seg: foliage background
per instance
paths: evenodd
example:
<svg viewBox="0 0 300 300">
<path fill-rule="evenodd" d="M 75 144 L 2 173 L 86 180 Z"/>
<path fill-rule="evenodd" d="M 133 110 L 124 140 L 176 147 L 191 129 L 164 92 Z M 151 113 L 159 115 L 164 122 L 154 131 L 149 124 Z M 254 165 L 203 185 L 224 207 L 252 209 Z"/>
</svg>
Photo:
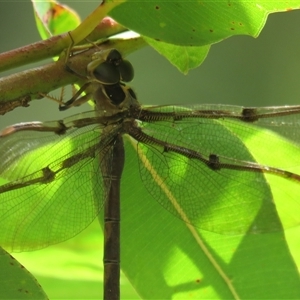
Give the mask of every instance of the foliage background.
<svg viewBox="0 0 300 300">
<path fill-rule="evenodd" d="M 210 53 L 201 67 L 192 71 L 186 76 L 182 75 L 165 59 L 151 49 L 146 48 L 131 55 L 129 59 L 135 67 L 136 76 L 132 84 L 141 102 L 145 104 L 220 103 L 254 106 L 261 105 L 274 105 L 299 104 L 300 46 L 300 10 L 287 13 L 274 14 L 270 16 L 267 23 L 260 36 L 256 39 L 245 36 L 234 37 L 212 46 Z M 90 228 L 89 234 L 85 233 L 66 243 L 51 247 L 41 251 L 23 254 L 16 256 L 24 265 L 37 276 L 40 282 L 45 288 L 50 298 L 64 297 L 63 293 L 67 290 L 68 298 L 71 290 L 75 296 L 80 297 L 79 291 L 81 286 L 91 291 L 95 291 L 95 298 L 99 293 L 99 283 L 95 279 L 101 280 L 101 275 L 96 275 L 101 272 L 102 256 L 101 252 L 102 244 L 101 236 L 98 235 L 98 226 Z M 28 0 L 19 2 L 1 2 L 0 7 L 0 52 L 5 51 L 40 40 L 36 29 L 31 4 Z M 58 111 L 56 104 L 48 100 L 34 101 L 28 109 L 20 108 L 5 116 L 0 116 L 0 128 L 7 125 L 21 121 L 58 119 L 64 117 Z M 99 4 L 96 2 L 73 2 L 66 2 L 77 11 L 83 19 Z M 56 290 L 49 292 L 47 285 L 56 286 Z M 49 275 L 53 270 L 58 277 L 54 278 Z M 89 106 L 83 106 L 77 110 L 87 110 Z M 132 299 L 133 295 L 129 292 L 128 296 L 122 296 Z M 43 269 L 38 268 L 43 264 Z M 72 110 L 69 114 L 75 114 Z M 122 280 L 123 285 L 127 284 Z"/>
<path fill-rule="evenodd" d="M 133 54 L 128 57 L 135 69 L 135 78 L 131 85 L 135 90 L 140 101 L 144 104 L 208 103 L 246 105 L 250 106 L 265 105 L 299 104 L 300 89 L 298 80 L 300 73 L 299 63 L 300 37 L 299 27 L 300 23 L 300 11 L 271 14 L 260 36 L 256 39 L 246 36 L 239 36 L 233 37 L 212 46 L 207 58 L 200 67 L 192 71 L 186 76 L 180 73 L 163 57 L 149 47 L 143 49 Z M 15 2 L 2 2 L 0 13 L 0 36 L 1 40 L 0 51 L 2 52 L 40 40 L 36 28 L 30 1 Z M 21 108 L 0 119 L 0 127 L 19 121 L 29 121 L 36 118 L 36 111 L 38 111 L 41 120 L 60 118 L 62 113 L 58 112 L 56 103 L 44 100 L 32 102 L 30 109 L 25 110 Z M 98 4 L 97 2 L 82 2 L 63 1 L 78 12 L 83 20 Z M 77 109 L 88 110 L 87 105 Z M 2 77 L 8 73 L 1 73 Z M 70 114 L 74 114 L 73 110 Z"/>
</svg>

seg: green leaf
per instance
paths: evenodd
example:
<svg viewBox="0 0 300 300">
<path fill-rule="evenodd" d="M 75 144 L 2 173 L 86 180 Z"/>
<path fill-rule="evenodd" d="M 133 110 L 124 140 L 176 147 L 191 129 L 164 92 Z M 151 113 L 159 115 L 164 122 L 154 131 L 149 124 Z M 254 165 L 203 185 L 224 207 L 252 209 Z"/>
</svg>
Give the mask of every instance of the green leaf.
<svg viewBox="0 0 300 300">
<path fill-rule="evenodd" d="M 158 52 L 166 57 L 171 61 L 173 65 L 179 69 L 182 73 L 187 74 L 189 70 L 197 67 L 203 62 L 207 55 L 210 48 L 210 46 L 179 46 L 158 41 L 150 38 L 144 37 L 145 41 L 150 45 Z"/>
<path fill-rule="evenodd" d="M 183 73 L 187 73 L 188 68 L 193 68 L 202 62 L 209 48 L 199 49 L 197 60 L 195 55 L 197 48 L 190 51 L 186 48 L 193 46 L 208 46 L 235 35 L 249 35 L 253 37 L 257 37 L 266 23 L 267 18 L 270 13 L 282 11 L 289 11 L 293 9 L 299 9 L 300 1 L 229 1 L 225 0 L 219 1 L 158 1 L 146 0 L 142 2 L 135 0 L 130 0 L 125 3 L 115 8 L 110 14 L 113 18 L 126 27 L 144 36 L 151 46 L 152 46 L 162 54 Z M 170 44 L 168 48 L 153 42 L 149 38 L 158 42 L 162 42 Z M 194 60 L 198 62 L 190 67 L 190 62 Z M 181 51 L 178 46 L 182 46 Z"/>
<path fill-rule="evenodd" d="M 121 260 L 122 269 L 139 294 L 144 299 L 264 299 L 298 299 L 300 295 L 299 274 L 285 240 L 284 232 L 269 234 L 232 236 L 213 233 L 193 228 L 179 219 L 175 218 L 153 199 L 140 181 L 140 171 L 136 158 L 135 148 L 126 147 L 126 153 L 127 169 L 125 169 L 122 183 L 122 230 L 121 235 L 122 243 Z M 262 209 L 255 218 L 256 221 L 265 217 Z M 232 221 L 232 216 L 224 214 L 224 220 Z M 220 193 L 226 198 L 226 191 L 221 189 Z M 210 203 L 215 203 L 217 199 L 211 198 Z M 199 185 L 203 179 L 199 173 Z M 248 217 L 245 210 L 243 217 Z M 237 192 L 232 184 L 233 191 Z M 217 211 L 207 213 L 217 213 Z"/>
<path fill-rule="evenodd" d="M 264 121 L 260 121 L 257 125 L 252 127 L 250 123 L 246 131 L 241 129 L 238 123 L 230 122 L 226 125 L 234 134 L 238 135 L 242 142 L 244 143 L 255 158 L 258 163 L 269 166 L 275 166 L 280 169 L 298 174 L 300 173 L 300 161 L 299 144 L 297 140 L 291 144 L 291 140 L 285 137 L 285 133 L 290 137 L 292 128 L 286 128 L 282 127 L 281 135 L 279 135 L 270 130 L 262 129 L 257 130 L 257 126 L 263 125 Z M 276 175 L 266 174 L 266 178 L 270 186 L 280 219 L 284 228 L 289 228 L 297 225 L 299 205 L 300 185 L 295 181 L 286 179 Z M 279 116 L 276 121 L 276 125 L 280 123 Z M 275 129 L 280 132 L 280 128 Z M 277 150 L 281 152 L 279 156 Z"/>
<path fill-rule="evenodd" d="M 0 247 L 0 263 L 1 267 L 0 278 L 1 285 L 0 286 L 0 299 L 48 299 L 48 298 L 41 287 L 33 276 L 17 261 L 9 254 Z"/>
<path fill-rule="evenodd" d="M 299 8 L 299 1 L 250 1 L 227 1 L 223 0 L 217 1 L 176 1 L 172 0 L 162 1 L 158 1 L 146 0 L 142 2 L 135 0 L 128 0 L 123 4 L 113 9 L 110 15 L 126 27 L 143 35 L 161 41 L 177 45 L 194 46 L 200 46 L 212 44 L 234 35 L 250 35 L 256 38 L 265 24 L 268 14 L 274 12 L 290 10 Z"/>
<path fill-rule="evenodd" d="M 158 204 L 144 187 L 141 182 L 136 150 L 128 143 L 127 148 L 127 163 L 122 184 L 122 268 L 141 296 L 151 299 L 164 298 L 182 299 L 193 298 L 263 298 L 290 298 L 299 299 L 299 275 L 286 243 L 284 233 L 258 235 L 228 236 L 191 228 L 185 223 L 177 219 Z M 190 2 L 161 2 L 156 10 L 166 9 L 168 5 L 186 6 L 189 15 L 174 13 L 165 18 L 169 29 L 164 31 L 165 23 L 159 32 L 154 25 L 154 33 L 161 34 L 166 40 L 183 38 L 183 46 L 164 45 L 166 43 L 145 38 L 168 57 L 182 70 L 186 71 L 203 59 L 206 54 L 205 49 L 197 56 L 198 46 L 190 47 L 187 41 L 190 37 L 187 25 L 177 24 L 178 18 L 187 22 L 191 19 L 191 24 L 199 19 L 205 25 L 215 24 L 217 33 L 214 37 L 203 30 L 199 43 L 205 42 L 209 45 L 233 34 L 248 34 L 256 36 L 263 26 L 268 12 L 295 7 L 300 2 L 294 1 L 280 2 L 276 1 L 244 2 L 218 2 L 221 8 L 222 3 L 227 5 L 223 15 L 214 2 L 204 2 L 205 12 L 209 6 L 213 13 L 209 15 L 209 11 L 204 14 L 202 19 L 189 8 Z M 235 122 L 223 123 L 222 133 L 226 133 L 231 140 L 239 139 L 242 144 L 235 141 L 234 145 L 244 145 L 247 154 L 261 163 L 275 165 L 299 174 L 299 150 L 287 140 L 267 130 L 258 130 L 250 124 L 246 134 Z M 293 182 L 270 175 L 265 175 L 265 184 L 260 187 L 259 192 L 265 195 L 273 194 L 279 210 L 279 215 L 286 227 L 293 226 L 295 213 L 297 218 L 299 187 Z M 254 210 L 240 209 L 237 218 L 249 226 L 257 220 L 268 223 L 270 219 L 264 220 L 265 216 L 254 207 Z M 144 26 L 144 22 L 158 22 L 159 18 L 154 18 L 150 13 L 148 19 L 139 13 L 141 8 L 135 2 L 133 7 L 139 16 L 134 22 Z M 219 214 L 218 219 L 230 230 L 230 221 L 237 222 L 232 217 L 229 206 L 227 214 Z M 226 203 L 226 195 L 224 191 L 216 191 L 210 202 Z M 225 187 L 233 193 L 241 194 L 244 192 L 228 180 Z M 44 154 L 42 149 L 32 155 L 32 162 L 41 163 L 35 156 Z M 251 23 L 242 26 L 235 17 L 240 16 Z M 50 154 L 61 154 L 61 148 L 59 143 Z M 270 217 L 276 221 L 278 217 L 272 210 Z M 191 170 L 182 168 L 182 172 L 187 176 Z M 218 214 L 215 203 L 209 205 L 215 209 L 214 213 Z M 176 26 L 172 33 L 168 24 Z M 203 216 L 212 213 L 208 210 L 203 212 Z M 200 176 L 197 180 L 200 184 L 203 179 Z M 230 30 L 223 24 L 233 26 Z M 278 157 L 277 150 L 284 155 Z M 74 176 L 75 180 L 80 180 L 80 176 Z M 234 23 L 228 21 L 231 15 Z M 214 23 L 218 17 L 221 23 Z M 193 41 L 198 39 L 192 35 Z M 81 145 L 73 145 L 75 149 Z M 58 181 L 56 189 L 61 185 Z M 191 5 L 198 5 L 195 1 Z M 173 6 L 175 13 L 177 7 Z M 292 201 L 286 201 L 287 197 Z"/>
<path fill-rule="evenodd" d="M 231 170 L 224 170 L 221 174 L 197 163 L 186 165 L 186 159 L 167 152 L 163 160 L 158 159 L 164 150 L 139 145 L 139 152 L 136 144 L 129 138 L 126 145 L 126 164 L 122 180 L 122 194 L 121 267 L 143 299 L 160 298 L 188 299 L 191 295 L 195 298 L 262 298 L 266 295 L 270 298 L 299 298 L 299 277 L 283 233 L 253 235 L 246 232 L 281 230 L 280 217 L 286 227 L 299 224 L 297 197 L 300 193 L 299 183 L 269 175 Z M 6 219 L 1 221 L 1 229 L 5 225 L 2 241 L 11 241 L 13 245 L 33 249 L 41 245 L 36 242 L 42 240 L 42 246 L 58 242 L 75 234 L 86 226 L 97 213 L 91 208 L 102 206 L 101 181 L 90 160 L 83 160 L 79 167 L 61 177 L 47 187 L 39 189 L 23 188 L 18 195 L 12 191 L 6 193 L 1 203 L 18 205 L 18 214 L 6 215 Z M 263 120 L 256 125 L 221 118 L 216 120 L 203 118 L 171 123 L 155 122 L 143 127 L 144 131 L 159 138 L 177 143 L 186 143 L 191 147 L 200 150 L 203 154 L 214 153 L 229 157 L 243 157 L 247 160 L 274 165 L 299 173 L 299 147 L 296 134 L 294 144 L 286 138 L 291 134 L 282 130 L 281 135 L 259 127 L 265 125 Z M 21 141 L 40 148 L 24 156 L 16 156 L 16 162 L 2 175 L 11 179 L 47 165 L 54 170 L 70 151 L 76 155 L 99 139 L 97 130 L 88 127 L 74 134 L 78 141 L 71 143 L 69 137 L 58 138 L 51 133 L 39 138 L 34 136 L 29 140 L 25 132 L 13 135 L 12 144 L 16 145 L 13 154 L 25 148 Z M 9 217 L 18 219 L 20 213 L 30 216 L 17 225 L 18 231 L 13 231 L 14 224 L 7 221 Z M 161 178 L 149 176 L 144 157 L 151 161 L 151 167 Z M 201 229 L 197 229 L 178 219 L 184 219 L 183 214 Z M 271 191 L 278 206 L 279 217 L 271 202 Z M 182 208 L 182 212 L 175 209 L 173 198 Z M 37 201 L 47 201 L 37 211 Z M 32 236 L 27 234 L 26 228 L 31 228 L 34 224 Z M 278 152 L 269 150 L 276 149 L 283 154 L 279 161 Z M 93 193 L 97 196 L 94 203 L 91 197 Z M 58 155 L 61 160 L 51 163 Z M 174 197 L 166 193 L 168 187 Z M 92 188 L 91 176 L 94 172 L 92 178 L 95 182 Z M 232 112 L 235 107 L 226 107 Z M 218 233 L 207 232 L 202 229 L 210 230 Z M 163 161 L 169 167 L 164 169 Z M 36 214 L 31 214 L 33 206 Z M 246 235 L 230 236 L 239 233 Z M 23 206 L 25 199 L 28 207 Z M 267 140 L 269 147 L 264 147 Z M 34 193 L 29 199 L 29 192 Z M 275 118 L 280 123 L 280 117 Z M 45 207 L 42 214 L 38 214 Z"/>
<path fill-rule="evenodd" d="M 57 1 L 52 0 L 50 1 L 32 1 L 34 12 L 34 14 L 38 30 L 42 38 L 42 39 L 46 39 L 54 35 L 58 35 L 72 30 L 80 24 L 80 18 L 78 14 L 73 10 L 67 6 L 58 3 Z"/>
</svg>

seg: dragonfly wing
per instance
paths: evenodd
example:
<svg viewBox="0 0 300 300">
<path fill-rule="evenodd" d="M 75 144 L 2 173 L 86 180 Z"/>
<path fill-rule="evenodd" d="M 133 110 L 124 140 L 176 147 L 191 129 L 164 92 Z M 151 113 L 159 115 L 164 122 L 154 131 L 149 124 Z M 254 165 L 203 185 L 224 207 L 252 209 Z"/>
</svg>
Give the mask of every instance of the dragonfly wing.
<svg viewBox="0 0 300 300">
<path fill-rule="evenodd" d="M 101 166 L 107 170 L 109 163 L 104 158 L 100 161 L 99 154 L 110 142 L 113 137 L 102 137 L 103 143 L 100 143 L 101 132 L 99 128 L 94 125 L 72 130 L 67 134 L 60 136 L 42 132 L 19 132 L 1 139 L 0 154 L 9 153 L 9 157 L 0 165 L 0 171 L 6 179 L 12 180 L 8 183 L 0 186 L 0 244 L 13 251 L 21 251 L 37 249 L 65 240 L 77 234 L 89 225 L 94 219 L 102 207 L 106 195 L 103 186 L 103 180 L 101 174 Z M 97 186 L 92 186 L 92 177 Z"/>
<path fill-rule="evenodd" d="M 151 195 L 165 208 L 176 216 L 202 229 L 223 234 L 242 234 L 247 232 L 256 233 L 277 231 L 282 229 L 282 225 L 278 216 L 272 192 L 264 173 L 221 168 L 217 170 L 210 168 L 200 160 L 183 155 L 153 144 L 140 143 L 136 144 L 139 160 L 141 179 Z M 196 151 L 208 160 L 211 153 L 219 156 L 221 162 L 228 163 L 226 157 L 235 160 L 238 165 L 239 160 L 258 165 L 257 161 L 243 140 L 259 130 L 253 125 L 238 121 L 221 118 L 216 120 L 205 118 L 198 119 L 193 118 L 188 120 L 168 121 L 162 121 L 143 125 L 142 130 L 150 136 L 165 142 Z M 234 124 L 238 128 L 235 133 L 228 124 Z M 266 143 L 265 136 L 260 136 L 260 143 Z M 270 142 L 275 142 L 277 138 L 273 137 Z M 263 155 L 258 163 L 263 163 Z M 295 183 L 299 190 L 300 183 Z M 292 220 L 296 223 L 300 220 Z"/>
<path fill-rule="evenodd" d="M 275 168 L 275 172 L 265 173 L 265 177 L 270 187 L 272 194 L 272 199 L 274 202 L 281 221 L 284 228 L 288 228 L 296 226 L 300 224 L 300 217 L 298 213 L 300 206 L 300 184 L 299 180 L 300 168 L 300 148 L 298 136 L 299 136 L 299 128 L 297 128 L 298 121 L 295 120 L 295 115 L 285 116 L 285 123 L 279 118 L 266 120 L 253 124 L 242 124 L 239 122 L 231 120 L 225 120 L 221 123 L 238 137 L 251 153 L 257 164 L 271 168 Z M 276 174 L 276 168 L 281 174 Z M 229 162 L 230 159 L 223 160 Z"/>
</svg>

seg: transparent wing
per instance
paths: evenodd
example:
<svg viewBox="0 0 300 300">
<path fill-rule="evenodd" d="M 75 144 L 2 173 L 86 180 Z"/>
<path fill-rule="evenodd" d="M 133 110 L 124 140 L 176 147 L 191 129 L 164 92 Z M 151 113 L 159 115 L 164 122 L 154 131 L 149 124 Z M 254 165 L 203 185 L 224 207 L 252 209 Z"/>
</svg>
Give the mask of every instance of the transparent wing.
<svg viewBox="0 0 300 300">
<path fill-rule="evenodd" d="M 282 229 L 282 223 L 285 228 L 298 225 L 300 221 L 298 214 L 300 207 L 300 182 L 287 177 L 288 172 L 286 178 L 272 174 L 248 170 L 222 168 L 218 170 L 213 170 L 199 160 L 182 155 L 153 144 L 148 145 L 141 142 L 136 145 L 139 160 L 141 179 L 151 195 L 165 208 L 176 216 L 202 229 L 223 234 L 240 234 L 248 232 L 255 233 L 278 231 Z M 221 164 L 230 164 L 240 166 L 267 166 L 281 169 L 285 171 L 300 174 L 300 151 L 299 144 L 295 141 L 296 134 L 289 131 L 295 128 L 299 131 L 296 115 L 289 116 L 260 119 L 254 124 L 228 118 L 224 116 L 215 119 L 207 118 L 174 119 L 173 121 L 162 121 L 150 123 L 142 123 L 142 130 L 150 136 L 165 142 L 196 151 L 207 159 L 212 154 L 218 155 Z M 229 113 L 239 113 L 243 108 L 235 107 L 230 109 L 226 106 L 199 106 L 191 110 L 223 110 Z M 182 107 L 167 107 L 151 109 L 157 111 L 170 111 L 175 112 L 182 111 Z M 279 134 L 264 128 L 280 129 Z M 261 111 L 271 111 L 265 108 Z"/>
<path fill-rule="evenodd" d="M 6 136 L 1 138 L 0 153 L 2 160 L 0 164 L 0 176 L 10 181 L 0 187 L 0 244 L 13 251 L 21 251 L 37 249 L 65 240 L 75 235 L 88 226 L 94 219 L 102 207 L 106 194 L 101 173 L 101 168 L 109 171 L 110 158 L 106 157 L 100 159 L 99 155 L 111 142 L 113 138 L 113 133 L 104 135 L 99 126 L 91 125 L 82 128 L 69 130 L 67 135 L 59 136 L 53 133 L 25 131 Z M 92 186 L 91 177 L 96 184 Z"/>
</svg>

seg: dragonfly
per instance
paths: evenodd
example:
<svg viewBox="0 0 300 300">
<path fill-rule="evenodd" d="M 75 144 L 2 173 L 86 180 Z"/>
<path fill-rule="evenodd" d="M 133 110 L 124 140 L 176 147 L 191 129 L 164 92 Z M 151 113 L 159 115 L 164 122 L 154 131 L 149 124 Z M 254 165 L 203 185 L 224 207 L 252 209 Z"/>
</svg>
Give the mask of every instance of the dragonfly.
<svg viewBox="0 0 300 300">
<path fill-rule="evenodd" d="M 95 109 L 60 120 L 44 122 L 31 122 L 15 124 L 0 131 L 0 175 L 6 182 L 0 186 L 0 245 L 12 251 L 25 251 L 39 249 L 71 238 L 87 227 L 104 207 L 107 223 L 105 239 L 110 249 L 119 249 L 119 242 L 111 239 L 110 232 L 119 233 L 119 217 L 118 202 L 107 205 L 109 199 L 119 199 L 123 166 L 127 163 L 126 146 L 134 149 L 141 181 L 132 185 L 143 184 L 154 200 L 176 217 L 203 230 L 230 235 L 276 232 L 299 224 L 300 160 L 299 129 L 300 106 L 256 107 L 246 107 L 223 105 L 142 106 L 131 88 L 124 83 L 133 79 L 133 68 L 116 49 L 110 49 L 105 55 L 105 59 L 93 60 L 87 70 L 88 80 L 75 96 L 58 108 L 62 111 L 81 104 L 90 99 L 94 100 Z M 104 252 L 104 264 L 116 270 L 119 266 L 119 252 L 107 257 Z M 118 292 L 113 296 L 109 293 L 103 299 L 118 299 Z M 87 95 L 80 96 L 84 89 Z"/>
</svg>

